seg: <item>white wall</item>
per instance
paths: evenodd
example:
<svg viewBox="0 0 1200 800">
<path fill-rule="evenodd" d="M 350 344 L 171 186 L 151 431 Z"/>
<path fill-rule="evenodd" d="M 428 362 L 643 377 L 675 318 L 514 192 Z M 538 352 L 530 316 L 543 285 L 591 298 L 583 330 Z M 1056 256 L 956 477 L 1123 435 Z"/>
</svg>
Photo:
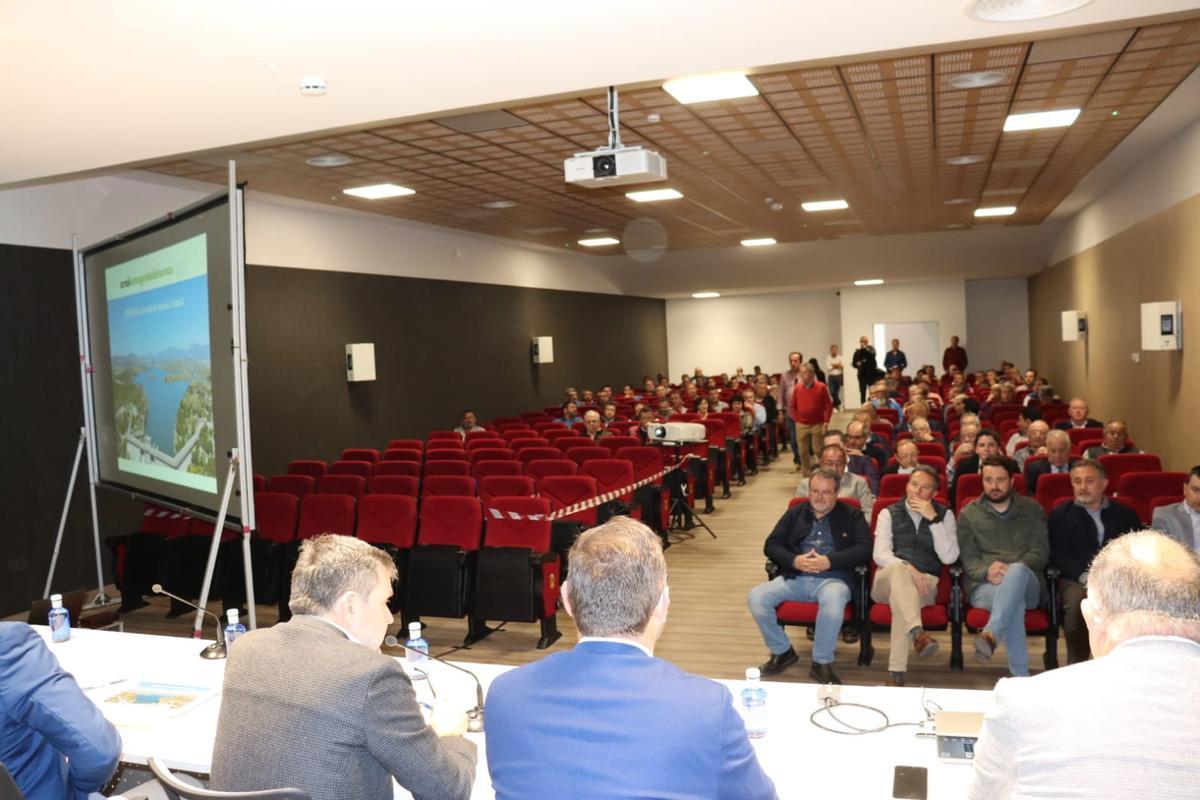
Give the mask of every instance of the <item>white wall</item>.
<svg viewBox="0 0 1200 800">
<path fill-rule="evenodd" d="M 1030 341 L 1028 287 L 1027 278 L 966 281 L 966 312 L 967 328 L 963 346 L 968 348 L 969 369 L 986 369 L 998 366 L 1002 360 L 1009 360 L 1022 369 L 1030 365 Z"/>
<path fill-rule="evenodd" d="M 250 192 L 247 197 L 247 261 L 252 264 L 405 276 L 529 287 L 620 294 L 626 277 L 634 285 L 635 268 L 619 265 L 602 265 L 602 259 L 376 215 Z M 81 247 L 98 242 L 182 207 L 219 190 L 217 186 L 141 173 L 126 173 L 121 176 L 93 178 L 0 191 L 0 243 L 70 249 L 72 232 Z"/>
<path fill-rule="evenodd" d="M 852 355 L 860 336 L 871 338 L 873 325 L 877 323 L 904 322 L 938 322 L 940 337 L 947 342 L 951 335 L 959 335 L 962 340 L 966 339 L 966 317 L 965 280 L 943 280 L 929 283 L 889 285 L 843 289 L 841 293 L 841 339 Z M 858 379 L 848 362 L 844 388 L 847 405 L 853 406 L 858 400 Z M 883 353 L 877 353 L 879 364 L 882 369 Z M 970 347 L 970 341 L 964 341 L 964 346 Z M 914 369 L 921 365 L 910 365 Z"/>
<path fill-rule="evenodd" d="M 816 356 L 823 361 L 831 344 L 838 343 L 841 328 L 838 297 L 833 290 L 734 296 L 703 300 L 689 299 L 670 299 L 666 303 L 669 372 L 674 378 L 699 366 L 709 373 L 731 372 L 741 365 L 749 374 L 756 363 L 769 373 L 787 369 L 787 353 L 798 349 L 806 359 Z"/>
</svg>

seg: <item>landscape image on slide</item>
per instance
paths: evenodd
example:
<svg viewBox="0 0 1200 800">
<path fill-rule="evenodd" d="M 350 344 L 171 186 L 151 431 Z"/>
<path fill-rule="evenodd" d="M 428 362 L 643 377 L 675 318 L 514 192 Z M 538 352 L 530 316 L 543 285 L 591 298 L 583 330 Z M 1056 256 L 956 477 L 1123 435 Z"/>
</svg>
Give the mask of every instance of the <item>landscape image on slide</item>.
<svg viewBox="0 0 1200 800">
<path fill-rule="evenodd" d="M 209 330 L 206 234 L 202 234 L 105 270 L 113 388 L 113 409 L 118 440 L 118 467 L 123 471 L 213 493 L 217 491 Z"/>
</svg>

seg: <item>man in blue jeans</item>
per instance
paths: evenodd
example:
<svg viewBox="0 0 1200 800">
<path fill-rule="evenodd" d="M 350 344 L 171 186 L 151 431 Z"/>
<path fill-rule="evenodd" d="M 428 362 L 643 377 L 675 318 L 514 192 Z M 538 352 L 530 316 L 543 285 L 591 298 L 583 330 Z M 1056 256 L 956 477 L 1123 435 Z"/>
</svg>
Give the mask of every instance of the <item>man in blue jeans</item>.
<svg viewBox="0 0 1200 800">
<path fill-rule="evenodd" d="M 1024 619 L 1025 610 L 1037 607 L 1045 589 L 1045 570 L 1049 556 L 1049 541 L 1046 520 L 1041 506 L 1032 499 L 1013 493 L 1012 486 L 1013 461 L 1001 456 L 990 456 L 980 466 L 984 494 L 963 508 L 958 525 L 958 534 L 966 590 L 970 604 L 990 611 L 989 622 L 976 638 L 974 646 L 976 660 L 987 661 L 992 657 L 999 643 L 1003 642 L 1007 650 L 1009 670 L 1013 676 L 1029 676 L 1029 668 Z"/>
<path fill-rule="evenodd" d="M 852 600 L 851 586 L 854 567 L 867 564 L 871 556 L 870 531 L 862 511 L 837 501 L 838 475 L 829 469 L 819 468 L 810 476 L 808 502 L 791 507 L 780 519 L 764 545 L 764 553 L 779 570 L 779 576 L 750 590 L 748 604 L 771 654 L 769 660 L 760 668 L 763 676 L 777 674 L 799 660 L 784 629 L 776 620 L 776 607 L 787 600 L 820 604 L 815 629 L 812 664 L 808 675 L 820 683 L 841 683 L 831 668 L 847 602 Z"/>
</svg>

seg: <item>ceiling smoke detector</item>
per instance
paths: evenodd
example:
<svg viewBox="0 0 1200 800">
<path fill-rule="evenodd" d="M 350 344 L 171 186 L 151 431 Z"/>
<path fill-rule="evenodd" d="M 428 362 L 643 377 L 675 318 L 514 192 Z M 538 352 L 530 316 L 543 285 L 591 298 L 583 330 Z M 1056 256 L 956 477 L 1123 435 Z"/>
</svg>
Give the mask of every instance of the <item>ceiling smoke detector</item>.
<svg viewBox="0 0 1200 800">
<path fill-rule="evenodd" d="M 344 166 L 353 162 L 352 158 L 343 154 L 332 153 L 315 156 L 307 159 L 305 163 L 311 166 L 324 168 Z"/>
<path fill-rule="evenodd" d="M 325 94 L 327 90 L 327 83 L 322 77 L 316 76 L 305 76 L 300 79 L 299 84 L 299 91 L 302 96 L 321 96 Z"/>
<path fill-rule="evenodd" d="M 486 202 L 482 204 L 483 208 L 495 210 L 513 208 L 518 204 L 514 201 L 510 200 L 501 199 Z"/>
</svg>

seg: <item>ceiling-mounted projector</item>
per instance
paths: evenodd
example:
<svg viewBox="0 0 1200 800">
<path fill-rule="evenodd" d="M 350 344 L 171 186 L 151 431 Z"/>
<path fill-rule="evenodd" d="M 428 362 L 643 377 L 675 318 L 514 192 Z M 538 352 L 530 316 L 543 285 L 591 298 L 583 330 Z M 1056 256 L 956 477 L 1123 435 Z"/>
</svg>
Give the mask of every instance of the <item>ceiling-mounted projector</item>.
<svg viewBox="0 0 1200 800">
<path fill-rule="evenodd" d="M 578 153 L 564 161 L 565 179 L 567 183 L 590 188 L 666 180 L 667 174 L 666 160 L 656 152 L 645 150 L 639 146 L 631 147 L 603 148 L 588 152 Z"/>
<path fill-rule="evenodd" d="M 610 86 L 608 90 L 608 107 L 609 137 L 607 146 L 592 151 L 577 153 L 564 161 L 564 175 L 567 183 L 587 188 L 659 181 L 665 180 L 667 176 L 666 160 L 656 152 L 645 150 L 640 146 L 623 146 L 620 140 L 619 127 L 619 104 L 616 87 Z"/>
</svg>

